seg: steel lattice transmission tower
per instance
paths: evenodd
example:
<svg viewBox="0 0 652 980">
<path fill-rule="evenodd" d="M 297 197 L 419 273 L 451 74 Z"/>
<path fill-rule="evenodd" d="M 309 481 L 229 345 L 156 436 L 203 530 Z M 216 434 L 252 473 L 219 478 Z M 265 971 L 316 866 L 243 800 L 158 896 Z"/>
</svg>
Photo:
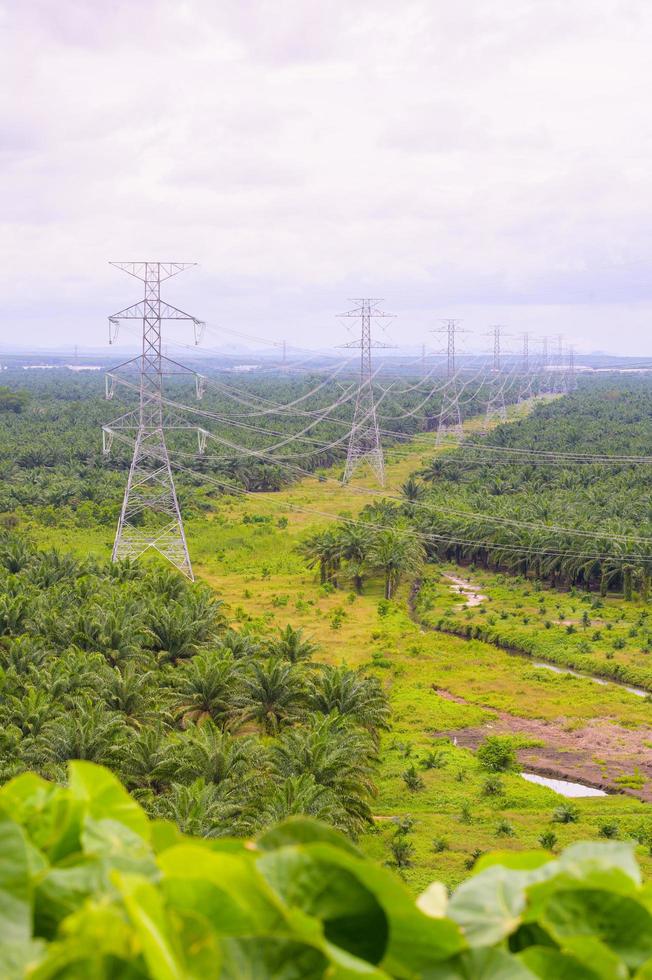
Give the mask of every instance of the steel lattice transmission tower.
<svg viewBox="0 0 652 980">
<path fill-rule="evenodd" d="M 487 402 L 482 434 L 488 433 L 491 422 L 498 417 L 502 422 L 506 421 L 507 415 L 502 384 L 500 379 L 502 365 L 501 358 L 501 338 L 504 334 L 502 325 L 497 324 L 492 327 L 490 333 L 493 337 L 493 363 L 492 372 L 494 376 L 490 383 L 495 382 L 497 391 L 490 393 Z"/>
<path fill-rule="evenodd" d="M 447 377 L 450 383 L 443 389 L 442 402 L 438 420 L 436 440 L 436 446 L 440 445 L 443 438 L 452 430 L 461 441 L 463 432 L 459 402 L 459 394 L 455 380 L 456 370 L 456 336 L 462 332 L 467 332 L 460 326 L 461 320 L 452 318 L 448 318 L 442 321 L 443 326 L 431 332 L 446 335 Z"/>
<path fill-rule="evenodd" d="M 112 560 L 136 559 L 150 549 L 159 553 L 190 579 L 194 578 L 165 438 L 165 428 L 196 428 L 181 424 L 164 412 L 163 386 L 164 362 L 184 371 L 188 370 L 164 357 L 162 351 L 162 321 L 166 319 L 185 319 L 195 323 L 195 341 L 203 326 L 202 321 L 160 300 L 161 283 L 196 263 L 114 262 L 110 264 L 144 282 L 144 299 L 108 318 L 115 331 L 122 319 L 142 320 L 142 353 L 128 363 L 138 368 L 138 409 L 104 427 L 106 452 L 115 434 L 131 429 L 135 431 L 134 449 L 112 554 Z M 117 375 L 111 373 L 110 377 L 117 381 Z"/>
<path fill-rule="evenodd" d="M 357 468 L 365 462 L 369 465 L 380 486 L 384 486 L 384 458 L 377 420 L 373 388 L 372 349 L 387 348 L 393 346 L 372 339 L 372 320 L 376 318 L 391 318 L 395 315 L 382 312 L 377 305 L 383 300 L 371 298 L 351 299 L 357 306 L 339 317 L 360 319 L 361 327 L 360 339 L 339 346 L 346 348 L 359 348 L 361 353 L 360 362 L 360 375 L 343 479 L 343 483 L 347 483 Z"/>
</svg>

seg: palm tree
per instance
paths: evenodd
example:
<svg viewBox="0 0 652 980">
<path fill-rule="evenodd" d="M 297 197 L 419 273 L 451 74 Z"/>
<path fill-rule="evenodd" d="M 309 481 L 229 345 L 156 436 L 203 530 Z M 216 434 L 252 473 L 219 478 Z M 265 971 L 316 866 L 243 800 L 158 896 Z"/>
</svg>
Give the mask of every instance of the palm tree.
<svg viewBox="0 0 652 980">
<path fill-rule="evenodd" d="M 314 534 L 299 545 L 297 550 L 305 558 L 308 569 L 319 567 L 321 585 L 334 580 L 339 561 L 339 541 L 337 536 L 330 528 L 324 531 Z"/>
<path fill-rule="evenodd" d="M 12 574 L 16 574 L 27 568 L 33 560 L 35 556 L 35 552 L 23 539 L 16 536 L 11 537 L 2 541 L 0 545 L 0 563 L 6 570 Z"/>
<path fill-rule="evenodd" d="M 184 728 L 193 723 L 201 723 L 210 720 L 223 727 L 228 723 L 236 706 L 239 683 L 238 673 L 231 657 L 212 652 L 199 654 L 190 661 L 180 666 L 174 675 L 174 685 L 176 696 L 173 707 Z"/>
<path fill-rule="evenodd" d="M 341 560 L 346 561 L 348 566 L 347 570 L 353 581 L 355 589 L 358 594 L 362 593 L 363 582 L 366 569 L 366 564 L 372 540 L 371 533 L 366 526 L 344 525 L 338 532 L 338 553 Z"/>
<path fill-rule="evenodd" d="M 117 666 L 108 670 L 102 679 L 100 695 L 108 709 L 122 713 L 128 723 L 134 727 L 138 727 L 154 718 L 160 711 L 160 706 L 155 703 L 154 698 L 156 674 L 152 671 L 139 671 L 133 663 L 128 663 L 120 670 Z"/>
<path fill-rule="evenodd" d="M 87 700 L 77 700 L 68 712 L 49 722 L 43 728 L 39 742 L 39 749 L 45 759 L 54 764 L 60 764 L 72 759 L 92 761 L 101 764 L 110 764 L 118 755 L 124 743 L 127 729 L 123 720 L 114 712 L 110 712 L 100 704 Z"/>
<path fill-rule="evenodd" d="M 248 675 L 244 679 L 244 691 L 241 697 L 241 720 L 245 722 L 254 721 L 263 732 L 269 735 L 275 734 L 285 726 L 294 722 L 300 718 L 306 699 L 306 690 L 303 674 L 294 665 L 271 659 L 263 663 L 252 662 Z"/>
<path fill-rule="evenodd" d="M 177 781 L 187 783 L 199 778 L 208 783 L 219 784 L 229 780 L 238 786 L 244 797 L 248 785 L 264 767 L 264 755 L 256 739 L 252 737 L 234 737 L 218 729 L 211 721 L 197 728 L 191 728 L 175 741 L 174 756 L 177 768 L 176 773 Z"/>
<path fill-rule="evenodd" d="M 255 827 L 263 828 L 295 815 L 304 815 L 345 828 L 348 822 L 347 815 L 333 791 L 326 787 L 318 784 L 309 772 L 296 776 L 290 776 L 272 790 L 267 798 L 252 813 L 251 819 Z"/>
<path fill-rule="evenodd" d="M 347 668 L 348 667 L 324 665 L 317 680 L 311 684 L 308 699 L 309 707 L 326 715 L 335 711 L 368 731 L 377 742 L 379 730 L 389 728 L 390 710 L 388 700 L 378 679 Z"/>
<path fill-rule="evenodd" d="M 370 553 L 370 563 L 384 574 L 385 582 L 385 599 L 391 599 L 401 579 L 404 574 L 417 574 L 425 561 L 426 554 L 422 542 L 411 532 L 397 527 L 378 532 L 373 541 Z"/>
<path fill-rule="evenodd" d="M 61 715 L 62 709 L 52 698 L 49 692 L 42 688 L 29 686 L 23 694 L 6 694 L 0 711 L 3 727 L 14 726 L 25 736 L 38 736 L 48 721 Z"/>
<path fill-rule="evenodd" d="M 234 660 L 249 659 L 259 656 L 262 648 L 260 642 L 244 633 L 232 629 L 228 629 L 221 638 L 219 644 L 219 650 L 230 654 Z"/>
<path fill-rule="evenodd" d="M 158 655 L 161 662 L 179 661 L 194 656 L 198 649 L 204 633 L 204 624 L 196 619 L 190 610 L 174 602 L 168 605 L 159 605 L 150 608 L 146 621 L 146 628 L 153 649 Z"/>
<path fill-rule="evenodd" d="M 270 758 L 273 770 L 280 777 L 297 777 L 307 773 L 313 777 L 317 785 L 327 787 L 332 790 L 348 817 L 350 830 L 360 830 L 365 822 L 371 822 L 369 802 L 374 792 L 372 757 L 374 753 L 373 746 L 368 736 L 355 731 L 341 716 L 334 714 L 326 717 L 314 715 L 308 727 L 287 730 L 270 748 Z"/>
<path fill-rule="evenodd" d="M 236 819 L 243 809 L 243 803 L 235 785 L 224 785 L 220 786 L 198 779 L 188 785 L 173 783 L 169 793 L 159 799 L 156 809 L 159 816 L 174 821 L 182 832 L 193 836 L 214 837 L 233 835 L 239 833 Z"/>
<path fill-rule="evenodd" d="M 304 637 L 302 628 L 294 629 L 289 623 L 284 629 L 279 628 L 277 638 L 271 640 L 268 644 L 269 653 L 272 657 L 282 660 L 286 660 L 293 664 L 297 664 L 311 659 L 312 655 L 318 650 L 318 646 Z"/>
<path fill-rule="evenodd" d="M 177 763 L 174 743 L 167 737 L 163 725 L 159 723 L 142 729 L 134 736 L 129 738 L 121 748 L 119 764 L 121 774 L 130 788 L 147 788 L 159 795 L 165 787 L 173 779 L 177 771 Z"/>
</svg>

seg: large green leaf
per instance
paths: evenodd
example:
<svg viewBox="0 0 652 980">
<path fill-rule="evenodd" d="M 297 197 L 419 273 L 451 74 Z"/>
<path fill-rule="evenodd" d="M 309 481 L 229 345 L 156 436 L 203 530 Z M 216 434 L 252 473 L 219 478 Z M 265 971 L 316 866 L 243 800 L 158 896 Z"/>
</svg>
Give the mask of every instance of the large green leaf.
<svg viewBox="0 0 652 980">
<path fill-rule="evenodd" d="M 338 847 L 355 856 L 360 856 L 359 850 L 341 833 L 326 825 L 308 817 L 295 816 L 289 818 L 261 834 L 257 840 L 257 846 L 262 850 L 267 851 L 294 844 L 319 843 L 326 843 Z"/>
<path fill-rule="evenodd" d="M 501 949 L 488 948 L 470 950 L 459 955 L 444 963 L 434 965 L 424 970 L 420 980 L 535 980 L 536 976 L 525 964 Z"/>
<path fill-rule="evenodd" d="M 373 894 L 352 871 L 330 860 L 328 855 L 322 858 L 297 847 L 286 847 L 266 854 L 258 860 L 258 867 L 266 879 L 288 905 L 318 919 L 323 923 L 325 936 L 332 943 L 355 956 L 376 964 L 382 960 L 386 950 L 389 927 L 384 908 Z"/>
<path fill-rule="evenodd" d="M 584 965 L 580 960 L 557 949 L 545 946 L 533 946 L 521 953 L 518 958 L 523 963 L 538 977 L 544 980 L 600 980 L 601 975 Z"/>
<path fill-rule="evenodd" d="M 576 889 L 552 894 L 543 910 L 542 924 L 559 943 L 576 936 L 595 936 L 603 942 L 631 967 L 637 967 L 652 956 L 652 914 L 634 898 L 599 889 Z"/>
<path fill-rule="evenodd" d="M 414 900 L 392 873 L 366 860 L 326 844 L 309 844 L 296 848 L 283 848 L 257 858 L 258 867 L 285 901 L 319 916 L 319 897 L 315 889 L 321 879 L 325 890 L 323 912 L 328 915 L 331 889 L 340 888 L 335 883 L 342 870 L 348 872 L 371 894 L 384 913 L 387 925 L 386 953 L 379 965 L 389 973 L 404 976 L 417 972 L 429 964 L 449 958 L 465 946 L 458 928 L 449 920 L 431 918 L 418 909 Z M 333 941 L 333 932 L 342 928 L 340 939 L 346 940 L 345 926 L 326 917 L 324 921 L 326 936 Z M 362 903 L 359 908 L 363 921 L 365 913 L 380 923 L 372 905 L 366 905 L 367 914 Z M 304 905 L 304 882 L 308 883 L 305 897 L 310 896 L 312 905 Z M 295 862 L 291 857 L 293 850 L 301 855 L 301 860 Z M 361 902 L 368 903 L 364 892 L 358 892 Z M 285 858 L 293 861 L 284 869 Z M 306 870 L 311 863 L 317 867 L 313 870 Z M 349 881 L 348 877 L 341 877 L 339 881 Z"/>
<path fill-rule="evenodd" d="M 222 957 L 220 980 L 262 980 L 266 978 L 277 980 L 316 980 L 325 976 L 329 963 L 325 953 L 313 946 L 291 939 L 276 937 L 225 938 L 221 943 Z"/>
<path fill-rule="evenodd" d="M 32 939 L 32 895 L 28 849 L 24 833 L 18 825 L 8 820 L 0 820 L 0 942 L 7 944 L 26 944 Z"/>
<path fill-rule="evenodd" d="M 632 842 L 616 841 L 605 841 L 603 842 L 579 842 L 571 845 L 560 855 L 559 862 L 560 867 L 565 873 L 585 878 L 588 873 L 615 871 L 620 875 L 625 875 L 638 887 L 641 883 L 641 873 L 635 855 L 635 846 Z"/>
<path fill-rule="evenodd" d="M 163 874 L 163 890 L 170 905 L 186 912 L 192 912 L 205 918 L 218 933 L 225 934 L 240 934 L 271 931 L 284 927 L 285 919 L 281 904 L 257 870 L 252 852 L 236 854 L 209 851 L 192 843 L 166 849 L 159 857 L 159 866 Z"/>
<path fill-rule="evenodd" d="M 74 761 L 69 764 L 69 786 L 72 797 L 84 802 L 88 816 L 98 819 L 112 819 L 127 826 L 142 837 L 148 840 L 150 835 L 149 822 L 146 814 L 140 805 L 133 800 L 116 777 L 103 767 L 84 761 Z"/>
<path fill-rule="evenodd" d="M 498 851 L 480 856 L 474 868 L 474 873 L 477 874 L 489 867 L 499 865 L 512 870 L 525 871 L 535 871 L 544 866 L 556 863 L 551 855 L 547 854 L 543 851 Z"/>
<path fill-rule="evenodd" d="M 89 900 L 63 922 L 56 941 L 48 945 L 47 950 L 38 963 L 29 974 L 30 980 L 51 980 L 49 978 L 83 980 L 97 977 L 136 978 L 146 977 L 145 962 L 139 954 L 137 936 L 125 913 L 122 903 L 109 903 L 103 898 L 100 902 Z"/>
<path fill-rule="evenodd" d="M 563 945 L 563 951 L 572 955 L 594 971 L 603 980 L 623 980 L 629 976 L 628 968 L 621 958 L 617 955 L 595 936 L 582 936 L 567 937 Z"/>
<path fill-rule="evenodd" d="M 187 971 L 180 951 L 176 948 L 175 937 L 168 921 L 160 893 L 147 880 L 136 876 L 115 874 L 115 880 L 117 887 L 121 894 L 130 920 L 140 941 L 144 958 L 147 964 L 149 976 L 154 980 L 189 980 L 191 974 Z"/>
<path fill-rule="evenodd" d="M 50 861 L 58 861 L 79 848 L 79 837 L 84 808 L 81 801 L 73 798 L 68 790 L 51 783 L 32 773 L 25 773 L 11 780 L 0 789 L 0 810 L 23 827 L 33 843 L 47 855 Z"/>
<path fill-rule="evenodd" d="M 68 867 L 56 867 L 49 870 L 38 883 L 35 889 L 35 930 L 38 935 L 51 939 L 55 937 L 60 924 L 65 918 L 80 908 L 89 897 L 101 894 L 104 890 L 104 873 L 101 863 L 94 859 L 84 859 L 81 863 Z"/>
<path fill-rule="evenodd" d="M 136 873 L 153 879 L 159 876 L 159 872 L 153 852 L 148 842 L 126 825 L 113 819 L 104 819 L 98 820 L 87 816 L 84 821 L 81 841 L 84 854 L 98 858 L 106 871 L 115 870 L 127 873 Z"/>
<path fill-rule="evenodd" d="M 511 871 L 500 865 L 495 865 L 462 883 L 451 898 L 449 905 L 449 915 L 461 928 L 464 935 L 471 946 L 488 946 L 499 942 L 518 928 L 526 905 L 525 890 L 528 874 Z"/>
<path fill-rule="evenodd" d="M 35 921 L 38 934 L 52 938 L 62 920 L 80 907 L 87 898 L 113 892 L 112 872 L 137 873 L 152 879 L 158 877 L 159 873 L 152 851 L 146 841 L 128 827 L 114 820 L 95 820 L 87 816 L 84 821 L 81 841 L 84 853 L 72 864 L 52 867 L 40 877 L 35 894 Z"/>
</svg>

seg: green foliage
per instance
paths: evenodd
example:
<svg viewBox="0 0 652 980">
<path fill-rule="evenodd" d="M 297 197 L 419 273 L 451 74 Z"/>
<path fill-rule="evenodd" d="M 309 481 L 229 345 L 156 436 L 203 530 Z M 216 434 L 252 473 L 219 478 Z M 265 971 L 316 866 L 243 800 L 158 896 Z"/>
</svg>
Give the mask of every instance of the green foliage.
<svg viewBox="0 0 652 980">
<path fill-rule="evenodd" d="M 0 386 L 0 413 L 6 412 L 18 414 L 24 411 L 29 399 L 28 391 L 20 390 L 16 391 L 6 386 Z"/>
<path fill-rule="evenodd" d="M 173 819 L 188 832 L 209 837 L 256 831 L 287 815 L 309 813 L 355 834 L 371 823 L 380 731 L 388 726 L 389 710 L 385 693 L 376 678 L 344 667 L 321 667 L 311 659 L 318 647 L 300 630 L 288 626 L 273 633 L 239 633 L 226 627 L 221 604 L 205 586 L 193 585 L 171 570 L 126 564 L 104 565 L 30 548 L 20 536 L 0 535 L 0 778 L 1 782 L 29 768 L 54 779 L 62 777 L 69 759 L 105 764 L 120 776 L 151 815 Z"/>
<path fill-rule="evenodd" d="M 476 755 L 483 768 L 495 773 L 511 771 L 518 769 L 514 741 L 510 736 L 487 736 L 478 749 Z"/>
<path fill-rule="evenodd" d="M 652 965 L 652 914 L 630 846 L 621 843 L 575 844 L 555 858 L 542 852 L 483 854 L 476 850 L 469 860 L 475 873 L 448 898 L 444 887 L 433 882 L 415 903 L 394 874 L 362 857 L 344 837 L 307 817 L 292 818 L 250 841 L 228 838 L 213 840 L 183 834 L 167 821 L 151 820 L 108 770 L 79 761 L 70 763 L 68 787 L 58 786 L 26 772 L 0 788 L 0 931 L 0 974 L 10 980 L 63 977 L 224 978 L 256 977 L 319 978 L 493 977 L 497 978 L 647 976 Z M 415 848 L 401 833 L 392 840 L 393 864 L 408 868 Z"/>
</svg>

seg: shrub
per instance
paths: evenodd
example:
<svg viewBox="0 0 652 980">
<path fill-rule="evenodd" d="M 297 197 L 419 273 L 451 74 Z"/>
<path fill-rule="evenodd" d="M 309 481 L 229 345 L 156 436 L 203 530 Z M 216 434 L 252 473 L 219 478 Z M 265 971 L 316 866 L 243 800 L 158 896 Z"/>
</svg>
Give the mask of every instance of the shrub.
<svg viewBox="0 0 652 980">
<path fill-rule="evenodd" d="M 614 821 L 615 822 L 606 822 L 600 825 L 598 829 L 598 835 L 602 838 L 610 840 L 617 839 L 619 835 L 619 827 L 618 823 Z"/>
<path fill-rule="evenodd" d="M 484 782 L 482 788 L 482 795 L 487 796 L 493 796 L 502 795 L 504 792 L 504 786 L 502 780 L 496 775 L 490 775 Z"/>
<path fill-rule="evenodd" d="M 478 848 L 475 848 L 472 852 L 470 856 L 464 861 L 464 865 L 465 869 L 469 871 L 473 869 L 478 861 L 483 855 L 485 852 Z"/>
<path fill-rule="evenodd" d="M 414 845 L 405 836 L 399 835 L 391 840 L 389 845 L 393 860 L 393 864 L 398 868 L 406 868 L 411 866 L 414 853 Z"/>
<path fill-rule="evenodd" d="M 493 735 L 485 738 L 484 742 L 479 746 L 476 755 L 483 768 L 493 772 L 505 772 L 518 769 L 515 749 L 512 738 L 508 736 Z"/>
<path fill-rule="evenodd" d="M 403 772 L 402 777 L 406 786 L 410 791 L 414 792 L 422 790 L 425 786 L 424 781 L 417 771 L 415 766 L 413 765 Z"/>
<path fill-rule="evenodd" d="M 565 824 L 578 822 L 580 814 L 579 808 L 575 804 L 569 803 L 563 803 L 557 807 L 553 813 L 552 820 L 553 822 Z"/>
<path fill-rule="evenodd" d="M 541 847 L 547 850 L 554 850 L 554 849 L 558 842 L 557 835 L 551 830 L 546 830 L 539 836 L 538 841 Z"/>
<path fill-rule="evenodd" d="M 503 818 L 499 822 L 496 827 L 496 836 L 500 836 L 511 837 L 515 835 L 515 831 L 513 827 L 508 820 Z"/>
<path fill-rule="evenodd" d="M 445 838 L 441 837 L 437 837 L 433 839 L 432 844 L 433 851 L 436 853 L 441 853 L 449 849 L 449 843 Z"/>
</svg>

